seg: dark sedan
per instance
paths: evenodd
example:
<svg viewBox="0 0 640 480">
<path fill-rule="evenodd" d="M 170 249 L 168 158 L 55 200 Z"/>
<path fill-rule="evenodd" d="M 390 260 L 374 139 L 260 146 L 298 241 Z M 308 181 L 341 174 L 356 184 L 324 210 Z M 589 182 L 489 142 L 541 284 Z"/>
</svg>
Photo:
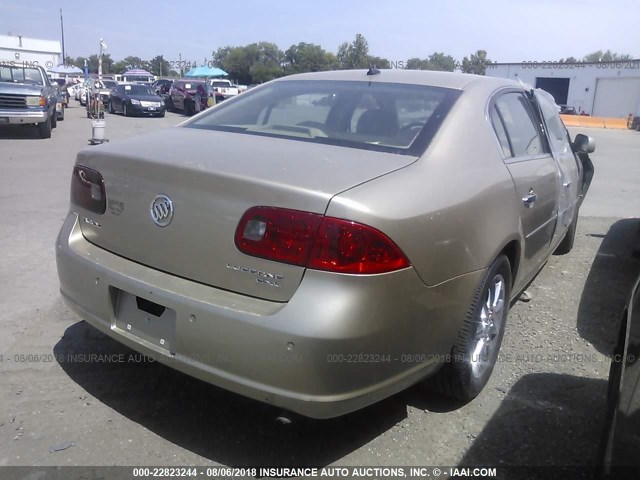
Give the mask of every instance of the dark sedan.
<svg viewBox="0 0 640 480">
<path fill-rule="evenodd" d="M 108 107 L 109 113 L 121 113 L 125 116 L 134 115 L 147 115 L 164 117 L 166 108 L 163 99 L 159 96 L 148 86 L 131 84 L 132 85 L 118 85 L 112 92 Z"/>
</svg>

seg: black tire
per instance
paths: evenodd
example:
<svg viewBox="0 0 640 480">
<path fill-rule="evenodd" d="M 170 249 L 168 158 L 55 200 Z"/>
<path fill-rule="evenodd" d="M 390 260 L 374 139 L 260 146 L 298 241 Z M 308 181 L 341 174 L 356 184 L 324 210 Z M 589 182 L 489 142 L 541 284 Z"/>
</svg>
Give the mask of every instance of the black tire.
<svg viewBox="0 0 640 480">
<path fill-rule="evenodd" d="M 175 110 L 175 109 L 171 96 L 167 97 L 165 101 L 166 107 L 169 112 L 174 112 Z"/>
<path fill-rule="evenodd" d="M 193 116 L 194 112 L 194 107 L 191 102 L 192 101 L 185 101 L 184 104 L 186 116 Z"/>
<path fill-rule="evenodd" d="M 123 113 L 122 111 L 123 116 L 127 117 L 128 115 L 127 107 L 126 106 L 126 102 L 123 102 Z"/>
<path fill-rule="evenodd" d="M 50 116 L 49 115 L 46 122 L 42 122 L 37 125 L 38 133 L 40 138 L 44 139 L 49 138 L 51 138 L 52 130 L 52 121 Z"/>
<path fill-rule="evenodd" d="M 165 116 L 165 112 L 162 112 L 159 116 L 160 118 L 164 118 Z"/>
<path fill-rule="evenodd" d="M 67 108 L 63 107 L 60 118 L 58 118 L 58 121 L 64 121 L 65 115 L 65 111 L 66 109 Z"/>
<path fill-rule="evenodd" d="M 451 352 L 450 357 L 436 374 L 427 380 L 427 384 L 447 396 L 465 401 L 469 401 L 476 397 L 487 384 L 496 362 L 504 333 L 509 310 L 511 289 L 511 272 L 510 263 L 506 256 L 500 255 L 489 267 L 476 291 L 472 302 Z M 490 290 L 494 292 L 501 291 L 497 299 L 502 298 L 501 307 L 489 316 L 485 315 Z M 484 358 L 480 355 L 474 353 L 479 343 L 478 337 L 483 333 L 487 335 L 482 337 L 490 340 L 491 348 Z M 501 318 L 492 316 L 498 310 Z M 498 282 L 502 283 L 498 289 Z"/>
<path fill-rule="evenodd" d="M 56 128 L 57 126 L 57 112 L 55 108 L 54 109 L 51 116 L 51 123 L 52 129 Z"/>
<path fill-rule="evenodd" d="M 110 114 L 114 114 L 113 106 L 111 101 L 109 101 L 108 106 L 108 111 Z"/>
<path fill-rule="evenodd" d="M 569 226 L 565 236 L 556 249 L 553 253 L 556 255 L 564 255 L 569 253 L 573 248 L 575 241 L 578 219 L 578 211 L 576 211 L 574 217 L 570 226 Z"/>
</svg>

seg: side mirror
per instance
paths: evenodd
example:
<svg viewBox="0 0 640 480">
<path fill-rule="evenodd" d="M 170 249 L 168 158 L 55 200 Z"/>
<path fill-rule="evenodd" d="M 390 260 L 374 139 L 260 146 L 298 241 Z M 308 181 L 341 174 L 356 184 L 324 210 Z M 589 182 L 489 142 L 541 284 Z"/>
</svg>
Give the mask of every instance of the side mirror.
<svg viewBox="0 0 640 480">
<path fill-rule="evenodd" d="M 594 139 L 588 136 L 581 134 L 577 134 L 574 141 L 573 146 L 575 153 L 584 153 L 586 154 L 595 152 L 595 143 Z"/>
</svg>

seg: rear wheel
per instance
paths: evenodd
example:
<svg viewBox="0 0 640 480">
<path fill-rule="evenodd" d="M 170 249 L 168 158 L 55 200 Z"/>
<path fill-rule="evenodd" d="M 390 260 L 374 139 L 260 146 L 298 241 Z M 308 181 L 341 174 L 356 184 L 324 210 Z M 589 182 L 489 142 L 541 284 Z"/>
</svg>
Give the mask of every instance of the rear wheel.
<svg viewBox="0 0 640 480">
<path fill-rule="evenodd" d="M 51 116 L 51 124 L 52 128 L 56 128 L 57 126 L 57 112 L 55 108 Z"/>
<path fill-rule="evenodd" d="M 108 111 L 110 114 L 114 114 L 113 106 L 111 101 L 109 101 L 108 106 Z"/>
<path fill-rule="evenodd" d="M 436 374 L 428 380 L 430 384 L 443 394 L 463 400 L 468 401 L 476 397 L 486 385 L 494 368 L 504 333 L 508 314 L 511 289 L 511 274 L 510 263 L 506 256 L 501 255 L 494 261 L 485 274 L 474 296 L 473 302 L 467 314 L 451 352 L 450 358 Z"/>
<path fill-rule="evenodd" d="M 184 102 L 185 112 L 187 116 L 192 116 L 194 113 L 194 108 L 191 101 L 186 101 Z"/>
<path fill-rule="evenodd" d="M 52 129 L 52 121 L 50 115 L 45 122 L 42 122 L 38 124 L 37 129 L 38 127 L 38 131 L 39 137 L 45 139 L 45 138 L 49 138 L 51 137 Z"/>
</svg>

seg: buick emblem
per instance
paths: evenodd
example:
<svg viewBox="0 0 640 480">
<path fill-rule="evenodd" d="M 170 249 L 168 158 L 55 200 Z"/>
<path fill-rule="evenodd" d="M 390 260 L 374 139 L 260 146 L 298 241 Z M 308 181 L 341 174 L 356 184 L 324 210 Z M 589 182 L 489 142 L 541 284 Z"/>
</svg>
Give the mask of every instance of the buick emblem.
<svg viewBox="0 0 640 480">
<path fill-rule="evenodd" d="M 167 195 L 159 194 L 153 200 L 150 207 L 150 213 L 154 223 L 161 227 L 168 226 L 172 219 L 174 211 L 172 201 Z"/>
</svg>

